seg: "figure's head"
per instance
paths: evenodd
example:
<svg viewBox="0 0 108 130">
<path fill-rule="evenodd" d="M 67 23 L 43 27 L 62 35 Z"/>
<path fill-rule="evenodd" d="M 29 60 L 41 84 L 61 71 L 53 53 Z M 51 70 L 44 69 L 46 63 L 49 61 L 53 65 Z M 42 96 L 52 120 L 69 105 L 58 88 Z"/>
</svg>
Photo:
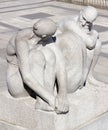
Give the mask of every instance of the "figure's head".
<svg viewBox="0 0 108 130">
<path fill-rule="evenodd" d="M 35 34 L 40 37 L 44 37 L 53 35 L 56 31 L 57 29 L 56 23 L 54 22 L 50 19 L 40 19 L 42 20 L 38 20 L 33 26 L 33 30 L 34 34 Z"/>
<path fill-rule="evenodd" d="M 92 27 L 92 23 L 96 20 L 98 14 L 96 9 L 95 8 L 91 6 L 88 6 L 85 8 L 80 12 L 79 21 L 83 27 L 88 26 L 90 30 L 90 27 Z"/>
</svg>

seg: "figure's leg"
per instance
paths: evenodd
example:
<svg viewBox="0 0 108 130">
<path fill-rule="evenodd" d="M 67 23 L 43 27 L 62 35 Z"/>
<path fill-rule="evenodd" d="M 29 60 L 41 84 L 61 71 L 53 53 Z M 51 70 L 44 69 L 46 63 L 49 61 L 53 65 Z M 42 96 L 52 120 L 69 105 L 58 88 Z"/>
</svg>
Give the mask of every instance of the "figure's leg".
<svg viewBox="0 0 108 130">
<path fill-rule="evenodd" d="M 14 65 L 9 63 L 8 65 L 7 74 L 7 83 L 8 89 L 11 95 L 14 97 L 18 98 L 23 97 L 27 97 L 29 95 L 25 89 L 23 85 L 23 82 L 19 71 L 18 66 Z"/>
<path fill-rule="evenodd" d="M 97 62 L 99 58 L 99 55 L 101 51 L 101 42 L 98 40 L 95 47 L 94 52 L 94 53 L 91 66 L 90 69 L 89 75 L 93 75 L 93 72 Z"/>
<path fill-rule="evenodd" d="M 98 39 L 96 45 L 96 46 L 94 50 L 94 53 L 91 64 L 90 69 L 88 76 L 88 82 L 94 85 L 103 86 L 107 85 L 106 84 L 102 82 L 95 79 L 93 75 L 94 69 L 99 58 L 99 55 L 101 51 L 101 43 Z"/>
<path fill-rule="evenodd" d="M 94 53 L 95 49 L 91 50 L 88 50 L 87 48 L 87 60 L 86 58 L 87 61 L 86 62 L 87 64 L 85 68 L 84 69 L 84 84 L 82 85 L 86 86 L 87 79 L 90 71 L 93 60 Z"/>
</svg>

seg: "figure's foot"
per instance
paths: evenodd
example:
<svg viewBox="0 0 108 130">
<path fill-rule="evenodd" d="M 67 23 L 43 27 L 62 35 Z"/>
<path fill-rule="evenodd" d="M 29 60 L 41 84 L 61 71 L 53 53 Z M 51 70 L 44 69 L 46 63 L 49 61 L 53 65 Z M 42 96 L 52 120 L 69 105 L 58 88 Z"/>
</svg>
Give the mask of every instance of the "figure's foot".
<svg viewBox="0 0 108 130">
<path fill-rule="evenodd" d="M 106 87 L 108 85 L 105 83 L 95 79 L 94 77 L 90 75 L 91 76 L 88 76 L 87 82 L 95 86 L 104 87 Z"/>
<path fill-rule="evenodd" d="M 69 112 L 69 106 L 67 98 L 65 95 L 57 95 L 56 100 L 55 110 L 57 114 L 65 114 Z"/>
<path fill-rule="evenodd" d="M 48 111 L 54 111 L 54 109 L 50 106 L 48 106 L 50 105 L 43 101 L 44 102 L 41 102 L 37 101 L 35 105 L 35 108 L 39 110 Z"/>
<path fill-rule="evenodd" d="M 15 93 L 11 92 L 8 90 L 11 96 L 15 98 L 21 99 L 30 97 L 30 96 L 26 91 L 21 93 Z"/>
</svg>

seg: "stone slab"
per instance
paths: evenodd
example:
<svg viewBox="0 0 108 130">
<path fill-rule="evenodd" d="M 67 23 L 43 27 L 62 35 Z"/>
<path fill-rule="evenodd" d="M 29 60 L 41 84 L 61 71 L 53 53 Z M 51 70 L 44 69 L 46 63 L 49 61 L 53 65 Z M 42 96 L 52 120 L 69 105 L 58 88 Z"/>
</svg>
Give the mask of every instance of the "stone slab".
<svg viewBox="0 0 108 130">
<path fill-rule="evenodd" d="M 68 95 L 69 102 L 70 106 L 70 109 L 68 114 L 60 115 L 58 115 L 54 112 L 47 112 L 35 109 L 35 104 L 36 100 L 30 97 L 26 98 L 18 99 L 11 97 L 7 90 L 1 92 L 0 95 L 0 120 L 3 120 L 7 122 L 10 122 L 28 129 L 31 130 L 43 130 L 41 129 L 47 130 L 51 129 L 52 130 L 73 130 L 79 127 L 80 126 L 82 126 L 89 122 L 90 120 L 94 120 L 97 116 L 101 115 L 107 111 L 108 109 L 108 100 L 107 102 L 108 96 L 108 86 L 104 87 L 104 88 L 93 86 L 88 84 L 87 86 L 80 90 L 72 94 Z"/>
<path fill-rule="evenodd" d="M 0 130 L 28 130 L 28 129 L 15 125 L 2 121 L 0 121 Z"/>
<path fill-rule="evenodd" d="M 85 128 L 77 129 L 78 130 L 107 130 L 108 128 L 108 113 L 103 114 L 101 117 L 98 117 L 100 118 L 95 121 L 94 119 L 94 122 L 91 123 L 84 127 Z"/>
</svg>

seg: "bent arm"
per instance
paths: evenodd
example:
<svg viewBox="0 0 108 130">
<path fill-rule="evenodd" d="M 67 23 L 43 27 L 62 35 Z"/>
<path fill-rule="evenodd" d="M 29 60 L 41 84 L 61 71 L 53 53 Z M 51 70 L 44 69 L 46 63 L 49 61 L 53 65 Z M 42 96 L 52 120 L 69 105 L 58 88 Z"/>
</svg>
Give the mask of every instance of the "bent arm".
<svg viewBox="0 0 108 130">
<path fill-rule="evenodd" d="M 98 37 L 99 39 L 99 34 L 94 30 L 92 30 L 90 34 L 85 34 L 85 39 L 86 47 L 91 50 L 92 49 L 94 49 L 96 45 L 97 41 Z M 86 35 L 87 35 L 87 36 L 86 37 Z"/>
<path fill-rule="evenodd" d="M 56 68 L 56 75 L 58 86 L 58 92 L 56 98 L 56 103 L 55 107 L 56 109 L 56 113 L 59 113 L 57 114 L 62 113 L 67 113 L 69 111 L 69 107 L 67 95 L 67 86 L 68 88 L 67 77 L 65 63 L 62 53 L 58 50 L 56 52 L 56 63 L 57 61 Z"/>
<path fill-rule="evenodd" d="M 84 42 L 86 46 L 86 48 L 90 49 L 90 50 L 95 48 L 96 42 L 98 37 L 98 33 L 94 30 L 91 32 L 89 33 L 91 34 L 87 34 L 84 30 L 82 26 L 81 28 L 78 23 L 74 21 L 71 20 L 66 22 L 65 21 L 64 26 L 65 30 L 70 30 L 72 32 L 76 33 Z"/>
<path fill-rule="evenodd" d="M 33 90 L 43 99 L 47 102 L 52 106 L 54 106 L 54 99 L 53 95 L 52 95 L 45 90 L 39 83 L 39 82 L 34 79 L 31 74 L 29 66 L 29 57 L 28 59 L 29 55 L 29 48 L 27 43 L 25 39 L 22 39 L 16 38 L 16 51 L 18 58 L 19 66 L 22 76 L 23 79 L 26 84 Z"/>
<path fill-rule="evenodd" d="M 55 51 L 56 57 L 56 76 L 59 88 L 58 89 L 58 93 L 59 95 L 63 95 L 66 96 L 67 94 L 67 76 L 66 72 L 65 61 L 61 51 L 57 48 L 56 49 L 56 53 Z"/>
<path fill-rule="evenodd" d="M 96 44 L 96 40 L 95 42 L 96 39 L 92 38 L 94 37 L 89 36 L 86 34 L 80 34 L 82 38 L 86 45 L 86 48 L 90 50 L 94 49 Z"/>
<path fill-rule="evenodd" d="M 12 39 L 10 39 L 6 49 L 7 55 L 8 56 L 16 55 L 15 54 L 15 40 L 16 34 L 12 37 L 10 38 Z"/>
<path fill-rule="evenodd" d="M 91 34 L 85 34 L 87 33 L 82 30 L 80 30 L 77 32 L 80 37 L 81 37 L 85 44 L 87 49 L 91 50 L 95 48 L 97 39 L 98 37 L 98 33 L 97 32 L 93 30 L 93 31 L 89 33 Z"/>
</svg>

